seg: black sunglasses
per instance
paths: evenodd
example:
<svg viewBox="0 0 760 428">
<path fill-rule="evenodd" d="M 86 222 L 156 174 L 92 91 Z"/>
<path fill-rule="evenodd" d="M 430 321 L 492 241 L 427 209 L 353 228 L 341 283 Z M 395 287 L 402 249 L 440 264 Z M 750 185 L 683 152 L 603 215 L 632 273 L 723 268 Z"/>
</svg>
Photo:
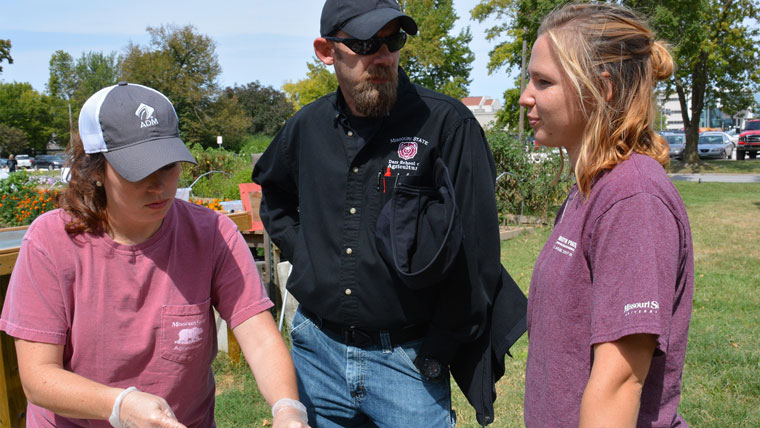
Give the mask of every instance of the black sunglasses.
<svg viewBox="0 0 760 428">
<path fill-rule="evenodd" d="M 388 37 L 375 37 L 365 40 L 361 40 L 353 38 L 342 38 L 327 36 L 323 38 L 344 44 L 355 53 L 361 55 L 370 55 L 376 53 L 384 43 L 390 52 L 395 52 L 400 50 L 405 45 L 407 38 L 407 34 L 404 32 L 400 32 Z"/>
</svg>

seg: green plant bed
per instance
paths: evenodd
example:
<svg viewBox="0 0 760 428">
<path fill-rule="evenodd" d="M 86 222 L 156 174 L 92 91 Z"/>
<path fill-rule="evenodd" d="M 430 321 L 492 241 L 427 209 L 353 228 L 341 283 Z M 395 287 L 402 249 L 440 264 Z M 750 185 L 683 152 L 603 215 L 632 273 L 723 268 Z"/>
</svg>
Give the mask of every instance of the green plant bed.
<svg viewBox="0 0 760 428">
<path fill-rule="evenodd" d="M 510 224 L 509 214 L 539 217 L 545 221 L 550 220 L 566 196 L 573 182 L 568 178 L 569 163 L 565 161 L 562 179 L 558 178 L 562 159 L 559 153 L 546 149 L 534 151 L 522 143 L 518 142 L 517 138 L 503 131 L 491 130 L 487 132 L 487 137 L 492 150 L 497 170 L 496 194 L 497 206 L 501 224 Z"/>
<path fill-rule="evenodd" d="M 238 183 L 251 182 L 252 163 L 250 156 L 239 155 L 222 149 L 210 148 L 205 149 L 199 145 L 195 145 L 190 150 L 198 163 L 197 165 L 184 164 L 179 183 L 179 187 L 187 187 L 192 185 L 192 195 L 198 197 L 216 198 L 222 200 L 229 200 L 240 199 Z"/>
<path fill-rule="evenodd" d="M 9 174 L 8 178 L 0 180 L 0 221 L 4 227 L 29 225 L 37 217 L 43 213 L 56 208 L 57 194 L 58 190 L 50 188 L 55 182 L 52 178 L 39 175 L 33 175 L 23 170 Z"/>
</svg>

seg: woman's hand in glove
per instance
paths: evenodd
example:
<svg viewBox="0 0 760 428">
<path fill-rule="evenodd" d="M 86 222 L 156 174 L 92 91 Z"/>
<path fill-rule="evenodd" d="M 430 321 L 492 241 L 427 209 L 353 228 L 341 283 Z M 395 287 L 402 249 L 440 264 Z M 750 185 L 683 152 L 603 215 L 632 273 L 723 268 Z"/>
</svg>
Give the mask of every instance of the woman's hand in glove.
<svg viewBox="0 0 760 428">
<path fill-rule="evenodd" d="M 287 398 L 284 398 L 275 403 L 272 409 L 273 417 L 273 428 L 309 428 L 306 408 L 299 401 Z"/>
<path fill-rule="evenodd" d="M 124 428 L 187 428 L 179 422 L 168 404 L 163 398 L 147 393 L 139 391 L 132 391 L 125 396 L 120 406 L 120 411 L 119 418 Z"/>
</svg>

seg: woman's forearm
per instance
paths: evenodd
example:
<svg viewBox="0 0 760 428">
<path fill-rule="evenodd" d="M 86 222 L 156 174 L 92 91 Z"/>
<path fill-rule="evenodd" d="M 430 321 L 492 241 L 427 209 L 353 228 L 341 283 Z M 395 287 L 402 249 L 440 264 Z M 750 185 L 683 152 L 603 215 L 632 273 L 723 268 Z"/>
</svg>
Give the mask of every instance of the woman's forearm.
<svg viewBox="0 0 760 428">
<path fill-rule="evenodd" d="M 656 344 L 655 335 L 637 334 L 624 337 L 616 341 L 594 345 L 594 358 L 590 376 L 582 397 L 579 427 L 584 428 L 636 428 L 643 386 L 647 376 Z"/>
<path fill-rule="evenodd" d="M 112 411 L 113 405 L 122 389 L 110 387 L 90 380 L 62 368 L 61 362 L 63 346 L 27 341 L 19 339 L 15 340 L 19 365 L 20 375 L 23 388 L 28 400 L 34 404 L 52 411 L 57 414 L 65 417 L 85 419 L 108 419 Z"/>
<path fill-rule="evenodd" d="M 269 404 L 272 405 L 281 398 L 287 398 L 298 399 L 298 394 L 295 375 L 295 370 L 287 348 L 270 313 L 265 311 L 245 321 L 234 328 L 233 332 L 252 371 L 260 391 Z"/>
</svg>

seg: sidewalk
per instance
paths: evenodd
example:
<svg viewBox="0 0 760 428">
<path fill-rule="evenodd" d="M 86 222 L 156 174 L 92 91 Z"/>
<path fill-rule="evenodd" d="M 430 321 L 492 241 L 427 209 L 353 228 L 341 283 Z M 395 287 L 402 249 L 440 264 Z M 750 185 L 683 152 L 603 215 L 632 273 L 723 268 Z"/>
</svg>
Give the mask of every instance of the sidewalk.
<svg viewBox="0 0 760 428">
<path fill-rule="evenodd" d="M 744 174 L 701 174 L 703 173 L 695 174 L 682 174 L 668 174 L 672 181 L 709 182 L 738 183 L 760 183 L 760 175 Z"/>
</svg>

